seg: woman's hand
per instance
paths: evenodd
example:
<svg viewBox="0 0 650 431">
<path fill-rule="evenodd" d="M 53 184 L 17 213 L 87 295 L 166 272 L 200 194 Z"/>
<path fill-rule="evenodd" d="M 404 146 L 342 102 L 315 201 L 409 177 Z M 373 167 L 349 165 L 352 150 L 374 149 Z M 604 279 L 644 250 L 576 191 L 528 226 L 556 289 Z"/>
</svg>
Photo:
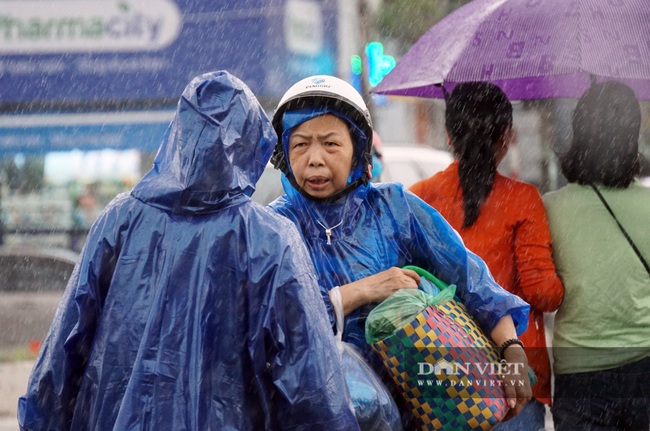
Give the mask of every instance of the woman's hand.
<svg viewBox="0 0 650 431">
<path fill-rule="evenodd" d="M 524 349 L 520 346 L 516 344 L 508 346 L 503 353 L 503 359 L 507 362 L 504 366 L 504 373 L 502 376 L 507 403 L 510 409 L 503 420 L 507 420 L 515 416 L 519 413 L 532 397 L 532 391 L 530 381 L 528 375 L 528 362 Z M 511 315 L 505 315 L 497 322 L 490 335 L 496 346 L 500 346 L 509 339 L 517 338 L 516 330 Z"/>
<path fill-rule="evenodd" d="M 417 289 L 420 282 L 420 277 L 415 271 L 392 267 L 389 269 L 345 285 L 340 287 L 340 290 L 345 316 L 359 307 L 371 303 L 379 303 L 391 295 L 396 291 L 402 289 Z"/>
<path fill-rule="evenodd" d="M 512 345 L 504 351 L 503 356 L 505 363 L 503 367 L 504 372 L 502 379 L 507 401 L 510 409 L 503 420 L 507 420 L 519 414 L 525 405 L 529 402 L 532 397 L 532 390 L 528 375 L 528 363 L 526 355 L 523 348 L 518 345 Z"/>
</svg>

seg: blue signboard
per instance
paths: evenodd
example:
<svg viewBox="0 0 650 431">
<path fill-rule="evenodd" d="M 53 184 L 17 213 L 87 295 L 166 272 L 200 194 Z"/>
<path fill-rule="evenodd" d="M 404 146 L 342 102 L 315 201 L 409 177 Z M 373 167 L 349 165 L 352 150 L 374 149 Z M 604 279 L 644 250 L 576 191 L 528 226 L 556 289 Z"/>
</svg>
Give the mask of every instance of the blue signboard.
<svg viewBox="0 0 650 431">
<path fill-rule="evenodd" d="M 175 112 L 167 110 L 152 111 L 88 113 L 74 114 L 40 114 L 0 116 L 0 157 L 17 153 L 30 154 L 37 154 L 52 151 L 68 151 L 72 149 L 87 151 L 109 148 L 119 150 L 135 148 L 145 152 L 156 152 Z"/>
<path fill-rule="evenodd" d="M 335 73 L 336 49 L 336 0 L 330 0 L 68 0 L 0 0 L 0 83 L 2 103 L 43 101 L 50 102 L 86 102 L 176 99 L 190 79 L 201 73 L 218 69 L 227 69 L 247 83 L 259 97 L 277 98 L 296 79 L 312 73 Z"/>
<path fill-rule="evenodd" d="M 185 85 L 195 76 L 212 70 L 225 69 L 242 79 L 258 97 L 267 101 L 277 100 L 289 86 L 299 79 L 312 74 L 336 74 L 337 32 L 337 0 L 0 0 L 0 108 L 0 152 L 36 152 L 105 147 L 114 148 L 156 148 L 169 121 L 97 123 L 103 113 L 91 112 L 99 107 L 114 109 L 145 109 L 148 105 L 173 109 Z M 62 111 L 73 107 L 76 114 L 92 114 L 72 125 Z M 17 109 L 24 113 L 39 115 L 16 121 Z M 45 107 L 56 110 L 55 114 L 38 112 Z M 52 121 L 28 121 L 50 115 Z"/>
</svg>

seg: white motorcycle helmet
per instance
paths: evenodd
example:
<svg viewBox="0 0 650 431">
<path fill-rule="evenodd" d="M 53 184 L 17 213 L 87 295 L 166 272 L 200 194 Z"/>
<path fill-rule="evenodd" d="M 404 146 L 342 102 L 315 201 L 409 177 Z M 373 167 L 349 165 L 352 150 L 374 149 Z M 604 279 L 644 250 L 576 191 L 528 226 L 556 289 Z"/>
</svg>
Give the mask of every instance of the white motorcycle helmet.
<svg viewBox="0 0 650 431">
<path fill-rule="evenodd" d="M 271 161 L 276 168 L 282 171 L 297 190 L 302 191 L 296 182 L 289 168 L 282 141 L 283 127 L 283 117 L 286 111 L 298 110 L 310 107 L 317 107 L 330 108 L 334 111 L 343 115 L 355 124 L 366 135 L 366 142 L 354 144 L 362 146 L 358 163 L 362 163 L 362 174 L 360 178 L 356 178 L 342 190 L 324 200 L 333 201 L 353 190 L 361 184 L 366 185 L 370 178 L 367 166 L 373 164 L 371 155 L 373 130 L 369 111 L 362 97 L 353 86 L 336 77 L 325 75 L 317 75 L 303 79 L 292 86 L 282 97 L 275 111 L 272 122 L 278 136 L 278 140 Z M 310 199 L 322 200 L 306 195 Z"/>
</svg>

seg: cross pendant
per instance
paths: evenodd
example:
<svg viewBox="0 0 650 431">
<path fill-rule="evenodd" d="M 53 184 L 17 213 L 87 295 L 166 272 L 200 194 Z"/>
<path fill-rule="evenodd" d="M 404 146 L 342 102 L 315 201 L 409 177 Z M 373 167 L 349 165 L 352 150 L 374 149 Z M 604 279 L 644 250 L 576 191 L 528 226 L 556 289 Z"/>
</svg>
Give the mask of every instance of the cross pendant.
<svg viewBox="0 0 650 431">
<path fill-rule="evenodd" d="M 331 245 L 331 240 L 332 230 L 330 229 L 325 229 L 325 231 L 327 239 L 327 245 Z"/>
</svg>

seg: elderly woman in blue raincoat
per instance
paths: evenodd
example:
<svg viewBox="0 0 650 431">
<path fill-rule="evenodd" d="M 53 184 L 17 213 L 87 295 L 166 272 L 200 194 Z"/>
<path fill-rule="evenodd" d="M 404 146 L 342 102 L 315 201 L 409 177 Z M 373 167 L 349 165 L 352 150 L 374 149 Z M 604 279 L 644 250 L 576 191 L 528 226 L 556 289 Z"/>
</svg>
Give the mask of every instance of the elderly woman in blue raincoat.
<svg viewBox="0 0 650 431">
<path fill-rule="evenodd" d="M 184 90 L 176 113 L 151 170 L 130 193 L 120 195 L 111 202 L 93 226 L 30 377 L 27 393 L 19 400 L 19 422 L 21 430 L 226 430 L 290 429 L 295 430 L 342 430 L 357 429 L 335 344 L 313 272 L 313 266 L 298 233 L 290 222 L 248 199 L 271 154 L 276 138 L 271 123 L 250 90 L 240 80 L 225 72 L 213 72 L 195 78 Z"/>
<path fill-rule="evenodd" d="M 464 246 L 459 236 L 437 211 L 396 183 L 369 184 L 371 168 L 372 124 L 366 105 L 354 88 L 340 79 L 329 76 L 313 76 L 298 82 L 285 93 L 274 115 L 273 123 L 279 139 L 271 161 L 283 172 L 284 195 L 270 204 L 271 208 L 290 219 L 299 228 L 316 268 L 319 282 L 333 328 L 337 314 L 344 317 L 342 340 L 357 345 L 380 373 L 379 361 L 365 341 L 365 320 L 370 310 L 398 289 L 419 287 L 419 277 L 415 272 L 400 268 L 406 265 L 416 265 L 435 273 L 439 278 L 457 286 L 457 294 L 497 346 L 508 346 L 503 353 L 506 362 L 527 364 L 523 348 L 513 341 L 526 327 L 529 305 L 497 285 L 483 261 Z M 528 376 L 523 373 L 516 381 L 525 381 L 527 385 L 519 386 L 503 382 L 512 415 L 516 415 L 532 396 Z"/>
</svg>

